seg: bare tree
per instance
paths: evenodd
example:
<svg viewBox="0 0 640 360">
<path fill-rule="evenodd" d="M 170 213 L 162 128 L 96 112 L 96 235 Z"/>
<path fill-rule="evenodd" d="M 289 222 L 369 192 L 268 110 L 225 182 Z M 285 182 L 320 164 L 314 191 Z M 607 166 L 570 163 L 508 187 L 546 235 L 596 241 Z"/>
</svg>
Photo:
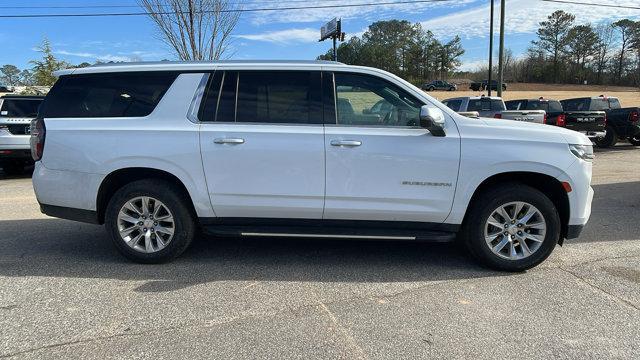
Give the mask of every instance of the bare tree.
<svg viewBox="0 0 640 360">
<path fill-rule="evenodd" d="M 161 35 L 162 40 L 170 46 L 181 60 L 216 60 L 229 56 L 229 47 L 231 40 L 230 36 L 239 19 L 240 13 L 233 3 L 226 0 L 138 0 L 140 5 L 145 10 L 156 25 Z"/>
<path fill-rule="evenodd" d="M 595 30 L 598 35 L 599 40 L 596 46 L 597 51 L 596 60 L 597 83 L 600 84 L 602 83 L 602 78 L 605 68 L 611 57 L 611 44 L 613 40 L 614 34 L 614 29 L 609 23 L 603 24 L 598 25 Z"/>
</svg>

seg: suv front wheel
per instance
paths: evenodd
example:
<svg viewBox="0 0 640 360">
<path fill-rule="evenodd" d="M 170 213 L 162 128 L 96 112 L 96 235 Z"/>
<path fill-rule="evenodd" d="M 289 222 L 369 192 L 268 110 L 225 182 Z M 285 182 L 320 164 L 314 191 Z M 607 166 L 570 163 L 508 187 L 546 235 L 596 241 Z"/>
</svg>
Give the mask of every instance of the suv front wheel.
<svg viewBox="0 0 640 360">
<path fill-rule="evenodd" d="M 483 194 L 473 203 L 462 230 L 462 238 L 470 253 L 480 262 L 484 265 L 494 269 L 508 271 L 522 271 L 532 268 L 546 259 L 552 252 L 560 237 L 560 220 L 558 212 L 551 200 L 541 192 L 528 186 L 517 184 L 507 184 L 488 191 Z"/>
<path fill-rule="evenodd" d="M 192 213 L 186 203 L 183 195 L 169 183 L 161 180 L 146 179 L 129 183 L 118 190 L 110 200 L 105 213 L 105 225 L 116 247 L 124 256 L 133 261 L 141 263 L 160 263 L 168 261 L 180 255 L 188 248 L 194 237 L 196 227 Z"/>
</svg>

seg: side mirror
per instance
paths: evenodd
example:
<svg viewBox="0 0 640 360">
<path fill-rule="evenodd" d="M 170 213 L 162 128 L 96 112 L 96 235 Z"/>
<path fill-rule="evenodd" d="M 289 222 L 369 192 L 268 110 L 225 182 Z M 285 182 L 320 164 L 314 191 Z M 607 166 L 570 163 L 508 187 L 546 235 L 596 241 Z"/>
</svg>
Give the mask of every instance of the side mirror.
<svg viewBox="0 0 640 360">
<path fill-rule="evenodd" d="M 423 105 L 420 110 L 420 126 L 429 130 L 433 136 L 442 137 L 446 135 L 444 128 L 445 118 L 444 114 L 439 108 L 427 105 Z"/>
<path fill-rule="evenodd" d="M 366 115 L 371 114 L 372 114 L 372 113 L 371 109 L 366 109 L 366 108 L 362 110 L 362 113 Z"/>
</svg>

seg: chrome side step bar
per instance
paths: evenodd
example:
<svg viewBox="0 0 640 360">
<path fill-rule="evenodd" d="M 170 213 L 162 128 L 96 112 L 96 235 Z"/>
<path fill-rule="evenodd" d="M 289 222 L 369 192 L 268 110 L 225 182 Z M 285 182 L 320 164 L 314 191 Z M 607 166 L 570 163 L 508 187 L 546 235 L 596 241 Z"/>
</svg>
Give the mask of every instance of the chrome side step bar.
<svg viewBox="0 0 640 360">
<path fill-rule="evenodd" d="M 383 240 L 416 240 L 416 236 L 385 236 L 363 235 L 353 235 L 331 234 L 310 234 L 288 233 L 248 232 L 241 232 L 240 235 L 242 236 L 259 237 L 291 237 L 314 238 L 329 238 L 352 239 L 360 239 Z"/>
</svg>

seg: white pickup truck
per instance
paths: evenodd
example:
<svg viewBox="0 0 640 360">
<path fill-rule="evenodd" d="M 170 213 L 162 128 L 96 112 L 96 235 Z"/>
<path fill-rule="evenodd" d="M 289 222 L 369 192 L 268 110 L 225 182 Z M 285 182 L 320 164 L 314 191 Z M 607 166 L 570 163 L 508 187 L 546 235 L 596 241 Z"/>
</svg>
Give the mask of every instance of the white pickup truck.
<svg viewBox="0 0 640 360">
<path fill-rule="evenodd" d="M 460 97 L 447 99 L 442 102 L 453 110 L 463 115 L 473 114 L 477 113 L 481 117 L 486 117 L 520 121 L 543 124 L 546 122 L 546 112 L 543 110 L 507 110 L 503 100 L 499 97 L 479 96 L 474 97 Z"/>
</svg>

